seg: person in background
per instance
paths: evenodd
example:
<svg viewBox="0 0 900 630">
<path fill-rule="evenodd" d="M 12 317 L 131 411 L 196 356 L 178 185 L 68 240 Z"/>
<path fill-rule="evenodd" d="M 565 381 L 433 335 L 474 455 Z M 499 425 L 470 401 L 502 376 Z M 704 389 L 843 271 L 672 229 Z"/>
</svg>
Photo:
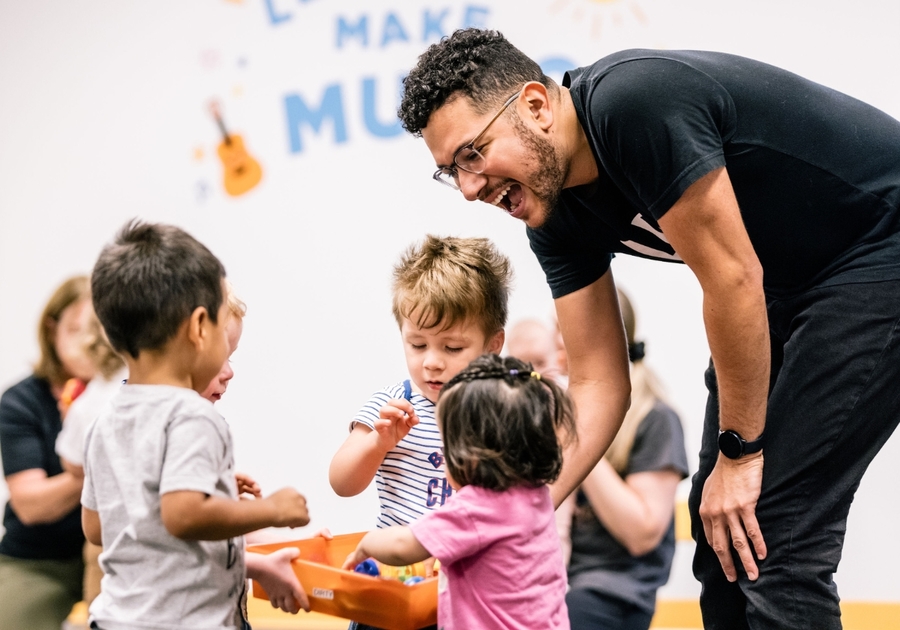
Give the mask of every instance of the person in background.
<svg viewBox="0 0 900 630">
<path fill-rule="evenodd" d="M 61 403 L 60 410 L 63 420 L 62 429 L 56 439 L 55 448 L 64 469 L 83 477 L 83 463 L 84 439 L 88 426 L 98 415 L 102 408 L 122 385 L 128 374 L 123 360 L 111 347 L 91 306 L 88 316 L 84 340 L 86 354 L 94 364 L 95 375 L 86 385 L 83 391 L 66 406 Z M 84 546 L 83 556 L 85 568 L 82 599 L 88 606 L 99 593 L 102 574 L 98 560 L 102 548 L 86 540 Z"/>
<path fill-rule="evenodd" d="M 81 600 L 84 568 L 82 553 L 84 538 L 81 528 L 79 502 L 83 479 L 81 472 L 65 470 L 54 450 L 55 441 L 62 427 L 59 400 L 66 382 L 73 377 L 88 382 L 95 374 L 94 363 L 85 351 L 85 339 L 91 315 L 89 278 L 81 275 L 67 279 L 53 293 L 42 312 L 38 325 L 40 357 L 31 375 L 8 389 L 0 398 L 0 448 L 5 478 L 10 493 L 3 519 L 5 533 L 0 543 L 0 630 L 58 630 L 76 602 Z"/>
<path fill-rule="evenodd" d="M 516 357 L 521 360 L 532 364 L 535 370 L 545 377 L 552 377 L 562 386 L 566 386 L 566 380 L 559 367 L 554 333 L 546 324 L 537 319 L 528 318 L 517 321 L 510 329 L 506 339 L 505 354 Z"/>
<path fill-rule="evenodd" d="M 632 401 L 619 432 L 604 457 L 567 501 L 569 508 L 561 507 L 559 511 L 572 514 L 570 530 L 569 590 L 566 599 L 573 630 L 648 630 L 654 613 L 657 589 L 667 582 L 675 550 L 674 507 L 677 484 L 689 474 L 682 427 L 676 412 L 666 403 L 656 376 L 644 363 L 645 344 L 635 339 L 636 320 L 631 301 L 620 289 L 618 295 L 625 328 L 631 365 Z"/>
</svg>

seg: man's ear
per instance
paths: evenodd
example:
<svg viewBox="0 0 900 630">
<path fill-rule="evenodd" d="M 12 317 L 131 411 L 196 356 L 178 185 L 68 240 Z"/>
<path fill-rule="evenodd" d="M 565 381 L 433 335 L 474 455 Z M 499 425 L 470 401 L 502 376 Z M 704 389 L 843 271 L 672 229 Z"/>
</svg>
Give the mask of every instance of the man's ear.
<svg viewBox="0 0 900 630">
<path fill-rule="evenodd" d="M 496 333 L 492 336 L 488 342 L 487 352 L 496 354 L 500 353 L 503 347 L 505 340 L 505 331 L 502 329 Z"/>
<path fill-rule="evenodd" d="M 534 121 L 544 132 L 552 126 L 554 118 L 553 103 L 546 86 L 536 81 L 530 81 L 523 86 L 522 93 L 517 104 L 517 110 L 522 120 Z"/>
<path fill-rule="evenodd" d="M 209 315 L 207 309 L 202 306 L 198 306 L 193 311 L 188 321 L 187 328 L 188 339 L 197 349 L 201 349 L 207 338 L 207 333 L 206 328 L 209 322 Z"/>
</svg>

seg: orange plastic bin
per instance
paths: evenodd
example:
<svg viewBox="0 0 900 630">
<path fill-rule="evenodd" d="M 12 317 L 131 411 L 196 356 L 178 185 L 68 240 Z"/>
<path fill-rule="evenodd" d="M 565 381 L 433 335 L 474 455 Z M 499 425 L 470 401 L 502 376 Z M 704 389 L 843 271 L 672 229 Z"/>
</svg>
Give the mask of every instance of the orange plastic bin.
<svg viewBox="0 0 900 630">
<path fill-rule="evenodd" d="M 301 555 L 293 561 L 294 571 L 309 598 L 311 610 L 352 620 L 390 630 L 414 630 L 435 624 L 437 619 L 437 578 L 430 578 L 409 587 L 398 580 L 375 577 L 340 569 L 346 559 L 366 532 L 335 536 L 330 542 L 321 537 L 299 540 L 248 546 L 248 551 L 267 554 L 286 547 L 297 547 Z M 254 581 L 253 596 L 268 599 L 263 588 Z"/>
</svg>

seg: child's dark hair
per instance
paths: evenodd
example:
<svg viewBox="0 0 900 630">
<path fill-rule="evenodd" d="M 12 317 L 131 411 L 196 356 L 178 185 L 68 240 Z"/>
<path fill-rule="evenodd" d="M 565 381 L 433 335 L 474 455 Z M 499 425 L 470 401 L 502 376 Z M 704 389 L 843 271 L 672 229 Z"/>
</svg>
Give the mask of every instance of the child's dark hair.
<svg viewBox="0 0 900 630">
<path fill-rule="evenodd" d="M 103 249 L 94 267 L 91 278 L 91 289 L 94 309 L 113 347 L 136 358 L 141 350 L 154 350 L 163 346 L 197 307 L 205 307 L 212 322 L 216 324 L 219 309 L 223 302 L 222 280 L 225 276 L 224 266 L 206 247 L 178 227 L 132 220 L 121 229 L 114 241 Z"/>
<path fill-rule="evenodd" d="M 441 389 L 437 414 L 444 444 L 444 453 L 448 473 L 460 486 L 473 485 L 497 491 L 520 485 L 538 486 L 556 481 L 562 466 L 562 448 L 576 438 L 573 406 L 567 394 L 550 379 L 544 379 L 532 370 L 532 366 L 513 357 L 503 358 L 495 354 L 485 354 L 473 361 Z"/>
</svg>

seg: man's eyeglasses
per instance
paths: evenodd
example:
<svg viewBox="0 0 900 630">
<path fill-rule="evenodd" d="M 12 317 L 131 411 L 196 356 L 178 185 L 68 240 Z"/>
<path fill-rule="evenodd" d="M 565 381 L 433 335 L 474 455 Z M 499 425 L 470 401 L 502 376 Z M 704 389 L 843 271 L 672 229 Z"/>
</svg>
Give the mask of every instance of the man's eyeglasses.
<svg viewBox="0 0 900 630">
<path fill-rule="evenodd" d="M 521 93 L 521 89 L 508 99 L 497 113 L 474 139 L 456 151 L 453 157 L 451 166 L 439 168 L 432 176 L 435 180 L 456 190 L 460 190 L 458 169 L 475 174 L 480 174 L 484 171 L 486 159 L 474 146 L 487 131 L 490 127 L 517 98 Z"/>
</svg>

